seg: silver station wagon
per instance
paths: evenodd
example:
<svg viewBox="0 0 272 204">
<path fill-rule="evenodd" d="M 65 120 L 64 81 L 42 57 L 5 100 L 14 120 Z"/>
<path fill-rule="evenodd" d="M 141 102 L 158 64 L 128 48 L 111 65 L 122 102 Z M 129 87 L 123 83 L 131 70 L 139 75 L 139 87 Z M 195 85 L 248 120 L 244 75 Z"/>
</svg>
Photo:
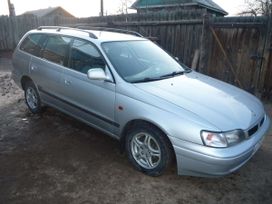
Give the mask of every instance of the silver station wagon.
<svg viewBox="0 0 272 204">
<path fill-rule="evenodd" d="M 46 26 L 28 32 L 19 43 L 13 55 L 13 80 L 24 90 L 26 103 L 32 113 L 40 113 L 44 106 L 51 106 L 94 127 L 119 140 L 133 166 L 140 171 L 152 176 L 157 176 L 163 173 L 172 161 L 176 161 L 178 174 L 184 175 L 212 177 L 225 175 L 235 171 L 248 161 L 260 147 L 270 125 L 270 120 L 264 110 L 262 103 L 254 96 L 238 88 L 189 69 L 158 46 L 137 33 L 123 30 L 100 28 L 94 28 L 90 30 L 60 27 L 52 27 Z"/>
</svg>

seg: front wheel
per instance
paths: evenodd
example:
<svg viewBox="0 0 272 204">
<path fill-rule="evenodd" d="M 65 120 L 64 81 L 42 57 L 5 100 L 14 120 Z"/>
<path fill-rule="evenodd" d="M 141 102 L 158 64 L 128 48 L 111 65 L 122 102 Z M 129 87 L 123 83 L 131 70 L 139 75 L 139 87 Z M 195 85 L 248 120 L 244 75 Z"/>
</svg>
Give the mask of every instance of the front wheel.
<svg viewBox="0 0 272 204">
<path fill-rule="evenodd" d="M 32 81 L 28 81 L 30 82 L 27 82 L 24 88 L 25 92 L 25 101 L 30 111 L 35 114 L 40 113 L 42 109 L 41 104 L 41 102 L 39 94 L 33 82 Z"/>
<path fill-rule="evenodd" d="M 129 159 L 135 168 L 144 173 L 151 176 L 158 176 L 162 174 L 171 162 L 173 155 L 172 151 L 171 146 L 165 135 L 159 130 L 151 125 L 145 124 L 141 124 L 133 128 L 128 134 L 126 140 L 126 150 Z"/>
</svg>

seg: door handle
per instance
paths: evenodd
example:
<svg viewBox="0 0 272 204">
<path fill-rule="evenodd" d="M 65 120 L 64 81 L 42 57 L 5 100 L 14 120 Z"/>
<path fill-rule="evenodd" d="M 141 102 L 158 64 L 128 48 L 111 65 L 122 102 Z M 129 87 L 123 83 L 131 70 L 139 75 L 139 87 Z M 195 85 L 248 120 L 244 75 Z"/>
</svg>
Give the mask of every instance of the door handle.
<svg viewBox="0 0 272 204">
<path fill-rule="evenodd" d="M 65 79 L 64 82 L 66 85 L 70 85 L 72 83 L 70 81 Z"/>
<path fill-rule="evenodd" d="M 33 71 L 37 70 L 38 67 L 34 65 L 31 65 L 31 71 Z"/>
</svg>

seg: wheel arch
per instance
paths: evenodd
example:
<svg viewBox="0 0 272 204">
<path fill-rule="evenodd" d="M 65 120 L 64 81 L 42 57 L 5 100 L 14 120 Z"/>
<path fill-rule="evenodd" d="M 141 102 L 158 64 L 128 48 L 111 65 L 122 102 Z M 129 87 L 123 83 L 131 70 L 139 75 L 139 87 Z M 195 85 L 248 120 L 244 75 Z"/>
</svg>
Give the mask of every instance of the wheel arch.
<svg viewBox="0 0 272 204">
<path fill-rule="evenodd" d="M 173 153 L 175 159 L 175 155 L 173 145 L 168 136 L 167 135 L 166 131 L 161 127 L 153 122 L 147 121 L 149 120 L 139 119 L 135 119 L 126 123 L 126 124 L 122 130 L 120 139 L 121 151 L 123 152 L 125 148 L 126 136 L 128 132 L 131 128 L 133 128 L 137 125 L 141 124 L 150 125 L 155 128 L 159 131 L 164 135 L 166 140 L 167 140 L 168 144 L 170 147 Z"/>
<path fill-rule="evenodd" d="M 21 79 L 20 83 L 21 81 L 21 86 L 23 90 L 25 90 L 25 86 L 27 83 L 28 82 L 33 82 L 33 80 L 28 76 L 24 75 Z"/>
</svg>

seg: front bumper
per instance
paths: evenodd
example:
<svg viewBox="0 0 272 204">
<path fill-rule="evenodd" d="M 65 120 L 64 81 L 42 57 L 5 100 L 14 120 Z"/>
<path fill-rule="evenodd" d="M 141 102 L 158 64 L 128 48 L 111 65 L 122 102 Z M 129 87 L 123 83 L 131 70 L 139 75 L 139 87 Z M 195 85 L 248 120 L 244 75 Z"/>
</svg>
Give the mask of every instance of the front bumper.
<svg viewBox="0 0 272 204">
<path fill-rule="evenodd" d="M 176 155 L 178 174 L 181 175 L 199 176 L 206 177 L 217 177 L 229 174 L 237 170 L 249 160 L 257 151 L 260 147 L 265 136 L 270 127 L 270 120 L 267 115 L 262 126 L 258 131 L 248 139 L 244 141 L 237 145 L 231 147 L 225 148 L 213 148 L 181 140 L 177 138 L 169 136 L 174 148 Z"/>
</svg>

